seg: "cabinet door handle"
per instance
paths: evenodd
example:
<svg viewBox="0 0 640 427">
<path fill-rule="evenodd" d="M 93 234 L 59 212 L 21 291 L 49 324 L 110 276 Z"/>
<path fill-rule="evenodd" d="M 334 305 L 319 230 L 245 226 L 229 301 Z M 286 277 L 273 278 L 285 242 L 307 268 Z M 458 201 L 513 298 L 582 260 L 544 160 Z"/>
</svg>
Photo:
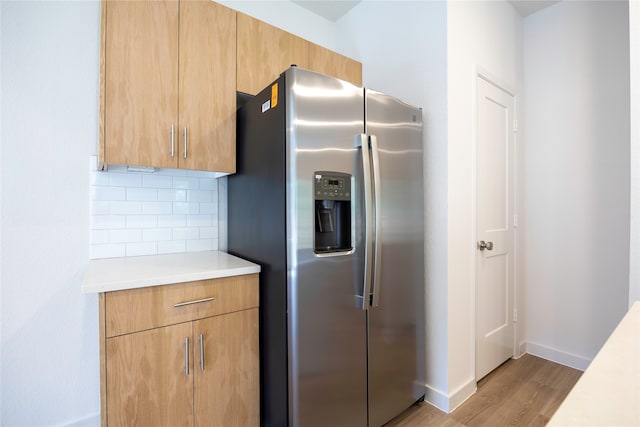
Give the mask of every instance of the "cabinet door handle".
<svg viewBox="0 0 640 427">
<path fill-rule="evenodd" d="M 215 300 L 214 299 L 213 297 L 209 297 L 203 299 L 188 301 L 174 304 L 174 308 L 200 303 L 211 301 Z"/>
<path fill-rule="evenodd" d="M 171 127 L 171 155 L 172 159 L 174 157 L 175 147 L 175 128 L 173 124 Z"/>
<path fill-rule="evenodd" d="M 204 342 L 203 334 L 200 334 L 199 336 L 200 348 L 200 365 L 201 371 L 204 371 L 205 370 L 204 363 Z"/>
<path fill-rule="evenodd" d="M 186 376 L 189 376 L 189 340 L 188 336 L 185 340 L 185 372 Z"/>
<path fill-rule="evenodd" d="M 184 149 L 183 154 L 183 158 L 186 159 L 187 157 L 187 127 L 184 127 L 183 135 Z"/>
</svg>

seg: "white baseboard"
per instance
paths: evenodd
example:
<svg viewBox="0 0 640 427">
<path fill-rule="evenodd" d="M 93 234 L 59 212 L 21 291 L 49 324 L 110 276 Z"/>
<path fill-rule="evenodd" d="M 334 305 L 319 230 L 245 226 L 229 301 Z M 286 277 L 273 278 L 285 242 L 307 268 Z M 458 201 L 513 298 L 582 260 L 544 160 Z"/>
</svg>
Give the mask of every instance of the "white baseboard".
<svg viewBox="0 0 640 427">
<path fill-rule="evenodd" d="M 426 384 L 425 401 L 435 407 L 447 413 L 450 413 L 475 393 L 476 389 L 476 382 L 474 378 L 472 378 L 464 384 L 451 393 L 447 394 Z"/>
<path fill-rule="evenodd" d="M 591 359 L 563 351 L 539 344 L 531 342 L 526 342 L 526 352 L 538 357 L 583 371 L 588 367 L 591 362 Z"/>
<path fill-rule="evenodd" d="M 428 385 L 425 385 L 426 391 L 424 401 L 447 413 L 449 412 L 449 399 L 447 395 L 441 391 L 434 388 Z"/>
</svg>

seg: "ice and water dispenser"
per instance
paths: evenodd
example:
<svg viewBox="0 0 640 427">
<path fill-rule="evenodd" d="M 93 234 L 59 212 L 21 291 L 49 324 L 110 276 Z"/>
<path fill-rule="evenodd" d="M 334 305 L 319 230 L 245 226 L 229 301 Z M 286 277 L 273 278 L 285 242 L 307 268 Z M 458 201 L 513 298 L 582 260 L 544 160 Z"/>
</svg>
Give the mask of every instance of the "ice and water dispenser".
<svg viewBox="0 0 640 427">
<path fill-rule="evenodd" d="M 314 173 L 315 227 L 314 252 L 318 254 L 324 254 L 349 251 L 352 249 L 351 234 L 351 175 L 338 172 L 319 171 Z"/>
</svg>

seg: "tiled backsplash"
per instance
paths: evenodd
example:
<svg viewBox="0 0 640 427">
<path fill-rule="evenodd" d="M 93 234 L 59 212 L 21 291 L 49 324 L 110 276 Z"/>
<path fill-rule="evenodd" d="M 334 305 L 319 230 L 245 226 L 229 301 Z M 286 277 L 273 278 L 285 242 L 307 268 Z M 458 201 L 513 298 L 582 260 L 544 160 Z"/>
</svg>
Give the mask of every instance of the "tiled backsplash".
<svg viewBox="0 0 640 427">
<path fill-rule="evenodd" d="M 218 183 L 215 173 L 172 169 L 158 169 L 154 172 L 135 171 L 124 166 L 110 165 L 109 170 L 104 172 L 96 170 L 97 160 L 93 155 L 91 161 L 91 227 L 90 259 L 214 250 L 219 248 Z"/>
</svg>

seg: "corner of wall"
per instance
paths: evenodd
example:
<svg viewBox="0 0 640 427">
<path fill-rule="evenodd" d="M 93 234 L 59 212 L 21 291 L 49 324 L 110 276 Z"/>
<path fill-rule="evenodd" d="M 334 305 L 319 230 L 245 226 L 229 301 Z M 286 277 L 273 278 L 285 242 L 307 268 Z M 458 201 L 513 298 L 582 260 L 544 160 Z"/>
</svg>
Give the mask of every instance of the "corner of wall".
<svg viewBox="0 0 640 427">
<path fill-rule="evenodd" d="M 477 389 L 475 378 L 471 378 L 455 390 L 448 394 L 429 385 L 425 385 L 426 389 L 425 398 L 426 402 L 447 413 L 451 413 L 475 393 Z"/>
</svg>

